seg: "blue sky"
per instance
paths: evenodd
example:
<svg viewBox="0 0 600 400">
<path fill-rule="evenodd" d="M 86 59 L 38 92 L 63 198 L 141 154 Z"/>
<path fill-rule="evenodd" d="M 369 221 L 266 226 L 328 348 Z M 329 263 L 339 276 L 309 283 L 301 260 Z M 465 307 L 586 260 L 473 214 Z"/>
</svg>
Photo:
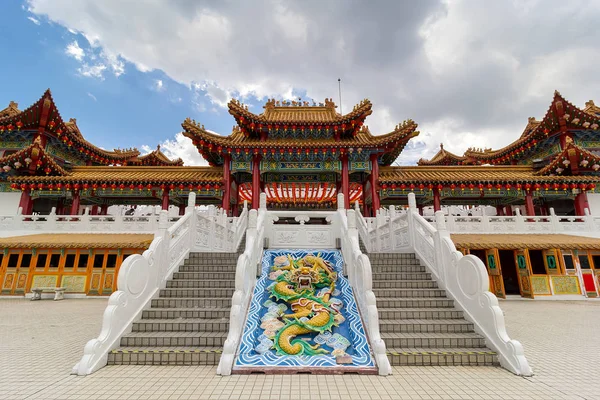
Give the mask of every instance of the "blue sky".
<svg viewBox="0 0 600 400">
<path fill-rule="evenodd" d="M 419 125 L 420 135 L 409 142 L 396 164 L 414 164 L 420 157 L 432 158 L 443 141 L 445 149 L 461 155 L 468 147 L 500 148 L 518 139 L 529 117 L 543 118 L 556 89 L 568 100 L 581 107 L 600 92 L 597 66 L 600 62 L 600 2 L 589 0 L 524 0 L 493 2 L 474 0 L 432 0 L 383 2 L 374 8 L 371 2 L 255 0 L 251 1 L 156 0 L 141 2 L 137 0 L 22 0 L 0 2 L 0 45 L 2 49 L 0 107 L 15 99 L 23 109 L 36 101 L 46 88 L 50 88 L 64 119 L 75 117 L 86 139 L 103 148 L 155 146 L 160 142 L 169 157 L 182 157 L 187 164 L 204 163 L 189 140 L 179 136 L 181 121 L 190 116 L 219 134 L 229 134 L 234 123 L 225 106 L 231 97 L 239 98 L 259 114 L 266 99 L 300 97 L 322 101 L 326 97 L 338 100 L 337 77 L 343 81 L 343 108 L 346 112 L 366 97 L 373 103 L 373 114 L 365 121 L 374 135 L 388 133 L 401 121 L 413 118 Z"/>
<path fill-rule="evenodd" d="M 0 48 L 5 49 L 5 61 L 0 64 L 0 76 L 4 76 L 0 98 L 0 108 L 4 108 L 12 100 L 19 102 L 19 108 L 23 109 L 34 103 L 47 88 L 51 89 L 55 101 L 64 119 L 75 118 L 85 138 L 96 145 L 109 149 L 148 146 L 154 149 L 157 144 L 173 138 L 181 129 L 180 125 L 187 116 L 203 123 L 207 128 L 222 134 L 230 134 L 234 121 L 225 108 L 212 105 L 210 101 L 204 98 L 204 92 L 176 82 L 157 69 L 142 73 L 130 63 L 120 58 L 124 71 L 118 77 L 108 66 L 100 76 L 85 76 L 81 62 L 66 51 L 75 41 L 85 54 L 99 56 L 101 49 L 92 48 L 84 36 L 27 11 L 26 3 L 12 2 L 2 2 L 2 34 L 0 38 Z M 250 98 L 245 102 L 259 109 L 255 99 Z M 95 66 L 92 60 L 88 65 Z"/>
</svg>

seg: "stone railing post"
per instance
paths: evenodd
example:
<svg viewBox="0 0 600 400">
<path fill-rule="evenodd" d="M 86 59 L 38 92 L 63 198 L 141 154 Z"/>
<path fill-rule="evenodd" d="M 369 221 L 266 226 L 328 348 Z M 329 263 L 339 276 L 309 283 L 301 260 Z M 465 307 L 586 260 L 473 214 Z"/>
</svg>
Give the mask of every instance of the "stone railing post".
<svg viewBox="0 0 600 400">
<path fill-rule="evenodd" d="M 562 227 L 560 223 L 559 219 L 556 215 L 553 207 L 552 207 L 550 208 L 549 209 L 549 214 L 550 214 L 549 218 L 551 223 L 552 231 L 554 232 L 558 232 L 562 231 Z"/>
<path fill-rule="evenodd" d="M 22 207 L 18 207 L 17 212 L 13 220 L 13 227 L 15 231 L 20 230 L 24 228 L 23 217 L 22 215 L 23 209 Z"/>
<path fill-rule="evenodd" d="M 436 231 L 433 236 L 434 242 L 434 249 L 435 253 L 434 258 L 435 266 L 438 276 L 438 283 L 443 290 L 446 284 L 446 272 L 444 266 L 445 257 L 443 253 L 443 249 L 442 242 L 444 238 L 449 238 L 450 235 L 447 229 L 445 217 L 443 211 L 437 211 L 435 214 L 435 223 Z"/>
<path fill-rule="evenodd" d="M 484 211 L 481 218 L 482 218 L 481 229 L 479 232 L 490 232 L 490 218 L 485 212 L 485 208 Z"/>
<path fill-rule="evenodd" d="M 407 219 L 409 239 L 409 246 L 414 252 L 416 243 L 415 242 L 415 223 L 414 219 L 415 215 L 418 215 L 418 209 L 416 203 L 416 199 L 415 194 L 411 192 L 408 195 L 408 202 Z"/>
<path fill-rule="evenodd" d="M 594 231 L 595 227 L 594 221 L 594 217 L 591 214 L 589 209 L 585 207 L 584 212 L 585 216 L 583 217 L 585 224 L 586 228 L 585 229 L 590 232 Z"/>
<path fill-rule="evenodd" d="M 89 211 L 89 207 L 86 207 L 83 214 L 79 218 L 81 225 L 82 229 L 80 230 L 85 231 L 92 231 L 91 227 Z"/>
<path fill-rule="evenodd" d="M 516 232 L 524 232 L 525 230 L 525 222 L 523 216 L 522 216 L 519 208 L 518 207 L 515 211 L 515 218 L 516 228 Z"/>
<path fill-rule="evenodd" d="M 450 212 L 447 217 L 446 222 L 447 229 L 451 232 L 455 232 L 456 230 L 456 223 L 455 218 Z"/>
<path fill-rule="evenodd" d="M 56 230 L 57 226 L 57 222 L 56 209 L 55 207 L 52 207 L 50 212 L 47 218 L 47 222 L 46 225 L 49 230 Z"/>
<path fill-rule="evenodd" d="M 337 208 L 338 210 L 342 210 L 345 209 L 344 198 L 343 193 L 339 193 L 337 196 Z"/>
<path fill-rule="evenodd" d="M 389 216 L 388 226 L 389 232 L 389 247 L 390 251 L 391 251 L 395 250 L 394 243 L 396 242 L 394 239 L 394 220 L 396 217 L 396 211 L 394 206 L 390 205 L 388 208 Z"/>
<path fill-rule="evenodd" d="M 193 249 L 196 243 L 197 233 L 196 224 L 197 226 L 196 205 L 196 193 L 191 191 L 188 195 L 188 199 L 187 204 L 184 216 L 191 213 L 190 221 L 189 248 Z"/>
</svg>

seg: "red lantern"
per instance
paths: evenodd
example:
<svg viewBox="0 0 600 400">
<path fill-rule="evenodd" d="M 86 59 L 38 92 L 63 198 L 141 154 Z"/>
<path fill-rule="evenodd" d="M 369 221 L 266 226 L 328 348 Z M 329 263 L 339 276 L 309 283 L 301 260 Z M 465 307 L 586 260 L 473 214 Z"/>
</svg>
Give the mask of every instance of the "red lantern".
<svg viewBox="0 0 600 400">
<path fill-rule="evenodd" d="M 579 185 L 579 188 L 583 191 L 587 190 L 586 189 L 586 184 L 582 183 Z"/>
<path fill-rule="evenodd" d="M 456 185 L 455 184 L 451 184 L 450 187 L 450 188 L 453 192 L 456 187 Z"/>
<path fill-rule="evenodd" d="M 74 190 L 79 190 L 80 186 L 79 183 L 75 183 L 73 186 Z"/>
<path fill-rule="evenodd" d="M 176 187 L 175 186 L 174 184 L 170 184 L 169 187 L 170 190 L 172 190 Z"/>
<path fill-rule="evenodd" d="M 388 187 L 388 185 L 387 184 L 383 184 L 382 187 L 382 189 L 386 190 Z"/>
<path fill-rule="evenodd" d="M 122 182 L 119 186 L 119 188 L 121 191 L 124 190 L 125 186 Z"/>
<path fill-rule="evenodd" d="M 391 185 L 392 190 L 394 190 L 398 187 L 397 186 L 395 183 Z"/>
<path fill-rule="evenodd" d="M 493 187 L 493 186 L 490 182 L 487 186 L 488 190 L 491 191 Z"/>
<path fill-rule="evenodd" d="M 413 191 L 415 187 L 415 185 L 414 184 L 410 184 L 409 189 L 410 187 L 410 191 Z"/>
<path fill-rule="evenodd" d="M 49 185 L 48 183 L 48 188 L 51 192 L 54 188 L 54 185 L 51 183 Z"/>
<path fill-rule="evenodd" d="M 423 184 L 419 184 L 419 189 L 422 191 L 424 189 L 424 185 Z"/>
<path fill-rule="evenodd" d="M 400 186 L 402 191 L 404 191 L 406 189 L 406 185 L 405 184 L 401 184 L 401 186 Z"/>
<path fill-rule="evenodd" d="M 134 184 L 130 184 L 129 187 L 130 190 L 134 190 L 135 186 Z"/>
<path fill-rule="evenodd" d="M 442 184 L 438 184 L 437 187 L 438 190 L 442 190 L 443 186 Z"/>
<path fill-rule="evenodd" d="M 534 189 L 537 191 L 539 191 L 541 186 L 539 183 L 537 183 L 534 185 Z"/>
<path fill-rule="evenodd" d="M 564 183 L 562 185 L 562 189 L 566 191 L 568 188 L 568 184 Z"/>
<path fill-rule="evenodd" d="M 461 183 L 460 186 L 461 191 L 464 191 L 466 187 L 467 186 L 463 183 Z"/>
<path fill-rule="evenodd" d="M 525 186 L 526 191 L 529 191 L 531 188 L 531 184 L 527 183 Z"/>
<path fill-rule="evenodd" d="M 473 190 L 475 186 L 473 183 L 470 183 L 468 186 L 470 190 Z"/>
<path fill-rule="evenodd" d="M 511 184 L 506 184 L 505 186 L 506 190 L 510 190 L 511 188 Z"/>
<path fill-rule="evenodd" d="M 596 186 L 594 183 L 590 183 L 592 184 L 589 184 L 589 190 L 594 190 Z"/>
<path fill-rule="evenodd" d="M 103 190 L 107 189 L 107 184 L 105 183 L 104 182 L 101 186 L 101 187 Z"/>
<path fill-rule="evenodd" d="M 178 188 L 180 189 L 178 190 L 183 190 L 184 189 L 184 185 L 183 184 L 179 184 Z"/>
</svg>

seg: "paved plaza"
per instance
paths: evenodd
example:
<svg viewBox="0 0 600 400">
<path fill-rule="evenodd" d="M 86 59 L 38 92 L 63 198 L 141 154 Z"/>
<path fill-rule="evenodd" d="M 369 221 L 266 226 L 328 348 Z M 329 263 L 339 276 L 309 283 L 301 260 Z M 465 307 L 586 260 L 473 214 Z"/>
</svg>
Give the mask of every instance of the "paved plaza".
<svg viewBox="0 0 600 400">
<path fill-rule="evenodd" d="M 106 299 L 69 299 L 59 302 L 1 298 L 0 306 L 0 400 L 25 399 L 293 399 L 567 399 L 600 399 L 600 381 L 597 376 L 600 359 L 600 302 L 522 301 L 503 301 L 501 305 L 506 315 L 509 334 L 523 343 L 528 358 L 533 367 L 535 376 L 527 378 L 518 377 L 500 368 L 486 367 L 394 367 L 394 375 L 387 377 L 347 375 L 343 376 L 281 375 L 271 376 L 261 375 L 220 377 L 215 375 L 216 367 L 190 366 L 173 367 L 135 366 L 110 366 L 88 377 L 69 376 L 72 366 L 79 360 L 85 342 L 98 334 Z"/>
</svg>

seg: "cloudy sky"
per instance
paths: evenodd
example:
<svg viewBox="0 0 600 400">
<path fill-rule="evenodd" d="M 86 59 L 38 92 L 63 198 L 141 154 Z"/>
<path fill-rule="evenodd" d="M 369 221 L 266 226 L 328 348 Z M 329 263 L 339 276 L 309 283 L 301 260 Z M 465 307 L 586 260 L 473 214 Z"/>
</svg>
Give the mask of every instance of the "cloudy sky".
<svg viewBox="0 0 600 400">
<path fill-rule="evenodd" d="M 580 107 L 589 99 L 600 100 L 600 44 L 600 1 L 554 0 L 450 1 L 381 1 L 311 0 L 302 1 L 92 0 L 31 0 L 1 3 L 2 47 L 0 106 L 17 100 L 22 108 L 32 104 L 49 86 L 64 118 L 75 117 L 87 140 L 105 148 L 123 147 L 154 148 L 160 142 L 171 157 L 181 156 L 188 165 L 204 163 L 189 140 L 177 134 L 184 117 L 194 118 L 212 130 L 226 136 L 234 123 L 225 106 L 231 97 L 240 98 L 259 114 L 266 99 L 299 97 L 320 101 L 329 96 L 338 102 L 337 78 L 342 78 L 343 110 L 349 110 L 364 97 L 372 100 L 374 112 L 366 121 L 374 135 L 390 132 L 397 123 L 409 118 L 419 123 L 420 136 L 410 142 L 396 164 L 413 164 L 421 157 L 432 157 L 442 141 L 447 149 L 461 154 L 469 146 L 498 148 L 518 139 L 530 115 L 541 119 L 549 106 L 555 89 Z"/>
</svg>

